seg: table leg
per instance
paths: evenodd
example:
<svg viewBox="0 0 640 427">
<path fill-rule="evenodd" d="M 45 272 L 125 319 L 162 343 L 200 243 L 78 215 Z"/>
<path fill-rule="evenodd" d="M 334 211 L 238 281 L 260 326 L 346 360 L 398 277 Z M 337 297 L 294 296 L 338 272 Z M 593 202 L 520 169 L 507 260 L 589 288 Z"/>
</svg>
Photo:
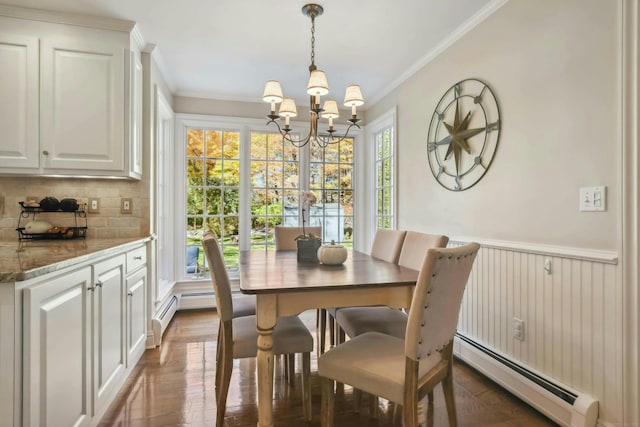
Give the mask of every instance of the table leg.
<svg viewBox="0 0 640 427">
<path fill-rule="evenodd" d="M 257 297 L 257 330 L 258 334 L 257 347 L 258 416 L 258 427 L 273 427 L 272 414 L 273 389 L 274 367 L 273 342 L 273 332 L 275 327 L 277 316 L 276 310 L 275 297 L 271 295 L 266 295 Z"/>
</svg>

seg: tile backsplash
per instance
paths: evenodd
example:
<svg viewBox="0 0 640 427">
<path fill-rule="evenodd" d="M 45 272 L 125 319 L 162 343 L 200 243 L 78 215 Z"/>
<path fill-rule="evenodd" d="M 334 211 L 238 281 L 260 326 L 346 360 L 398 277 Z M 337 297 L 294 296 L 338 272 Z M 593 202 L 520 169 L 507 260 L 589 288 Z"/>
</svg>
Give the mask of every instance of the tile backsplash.
<svg viewBox="0 0 640 427">
<path fill-rule="evenodd" d="M 99 198 L 99 213 L 87 213 L 87 238 L 139 237 L 149 235 L 149 200 L 148 183 L 140 181 L 101 179 L 34 177 L 0 177 L 0 241 L 14 241 L 18 239 L 17 227 L 21 209 L 18 202 L 23 201 L 28 197 L 35 197 L 38 201 L 49 195 L 60 200 L 64 198 L 74 198 L 81 202 L 88 202 L 89 198 Z M 130 214 L 120 213 L 121 198 L 131 199 L 132 209 Z"/>
</svg>

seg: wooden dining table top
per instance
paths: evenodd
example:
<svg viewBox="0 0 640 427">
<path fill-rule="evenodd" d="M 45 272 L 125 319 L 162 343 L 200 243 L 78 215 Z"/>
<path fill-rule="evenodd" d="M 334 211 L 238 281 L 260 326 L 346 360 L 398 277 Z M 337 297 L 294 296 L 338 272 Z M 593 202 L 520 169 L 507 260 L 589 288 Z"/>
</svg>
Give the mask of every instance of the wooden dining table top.
<svg viewBox="0 0 640 427">
<path fill-rule="evenodd" d="M 297 251 L 241 251 L 239 260 L 240 268 L 240 290 L 246 294 L 260 294 L 294 292 L 298 292 L 306 290 L 315 291 L 326 289 L 361 287 L 372 287 L 381 285 L 392 286 L 405 286 L 409 284 L 415 284 L 418 275 L 417 271 L 375 258 L 367 254 L 349 249 L 347 260 L 341 265 L 326 265 L 319 263 L 297 263 Z"/>
</svg>

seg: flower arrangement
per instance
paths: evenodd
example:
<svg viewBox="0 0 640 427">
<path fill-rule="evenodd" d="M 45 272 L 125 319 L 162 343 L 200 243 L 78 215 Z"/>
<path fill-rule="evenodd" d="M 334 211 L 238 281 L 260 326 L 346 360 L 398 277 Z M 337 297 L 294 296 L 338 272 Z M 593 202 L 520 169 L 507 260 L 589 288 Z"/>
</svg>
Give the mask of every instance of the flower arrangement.
<svg viewBox="0 0 640 427">
<path fill-rule="evenodd" d="M 316 240 L 320 238 L 312 233 L 307 234 L 305 228 L 306 218 L 305 213 L 307 209 L 311 206 L 316 203 L 317 199 L 315 195 L 312 191 L 301 191 L 299 197 L 302 210 L 302 228 L 303 233 L 295 238 L 295 240 Z"/>
</svg>

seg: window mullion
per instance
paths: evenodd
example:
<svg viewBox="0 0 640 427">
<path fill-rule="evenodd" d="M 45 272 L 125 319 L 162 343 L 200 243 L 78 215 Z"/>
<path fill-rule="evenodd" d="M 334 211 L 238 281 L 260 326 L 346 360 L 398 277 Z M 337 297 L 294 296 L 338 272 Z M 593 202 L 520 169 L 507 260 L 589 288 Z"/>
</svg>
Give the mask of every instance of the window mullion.
<svg viewBox="0 0 640 427">
<path fill-rule="evenodd" d="M 251 130 L 248 126 L 244 126 L 241 130 L 240 139 L 240 181 L 239 196 L 240 200 L 239 219 L 239 235 L 240 233 L 239 248 L 241 250 L 250 250 L 251 232 L 251 185 L 250 181 L 251 163 Z"/>
</svg>

